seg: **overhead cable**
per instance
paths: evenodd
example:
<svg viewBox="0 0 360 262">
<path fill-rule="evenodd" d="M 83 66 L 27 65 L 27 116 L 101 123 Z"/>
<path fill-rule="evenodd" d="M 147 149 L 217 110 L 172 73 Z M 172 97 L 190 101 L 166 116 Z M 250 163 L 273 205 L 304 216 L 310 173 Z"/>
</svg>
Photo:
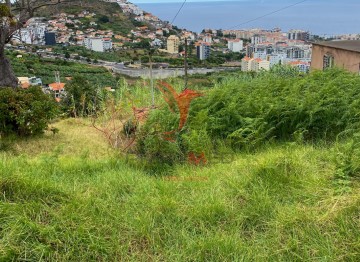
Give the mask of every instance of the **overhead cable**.
<svg viewBox="0 0 360 262">
<path fill-rule="evenodd" d="M 185 4 L 187 1 L 188 0 L 184 0 L 184 1 L 178 11 L 174 17 L 171 22 L 172 25 L 183 8 Z"/>
<path fill-rule="evenodd" d="M 289 5 L 284 7 L 271 12 L 255 18 L 236 25 L 232 27 L 231 27 L 227 29 L 232 29 L 237 28 L 241 26 L 249 23 L 260 19 L 265 17 L 279 12 L 284 10 L 295 6 L 303 3 L 309 0 L 305 0 L 298 2 L 291 5 Z"/>
</svg>

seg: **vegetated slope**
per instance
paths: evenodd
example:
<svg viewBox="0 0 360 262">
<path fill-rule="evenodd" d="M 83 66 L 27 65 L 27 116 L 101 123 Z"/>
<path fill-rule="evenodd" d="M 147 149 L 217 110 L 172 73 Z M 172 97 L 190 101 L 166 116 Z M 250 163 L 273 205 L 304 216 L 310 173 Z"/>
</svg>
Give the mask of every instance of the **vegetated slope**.
<svg viewBox="0 0 360 262">
<path fill-rule="evenodd" d="M 65 81 L 65 77 L 71 77 L 77 74 L 79 74 L 86 78 L 90 83 L 96 86 L 102 87 L 109 86 L 116 87 L 116 80 L 114 76 L 105 67 L 92 66 L 84 64 L 65 61 L 60 59 L 54 60 L 55 59 L 40 58 L 34 55 L 29 55 L 23 54 L 21 58 L 16 58 L 17 52 L 9 52 L 8 55 L 11 61 L 12 66 L 14 71 L 17 76 L 36 76 L 41 78 L 44 84 L 49 84 L 55 82 L 54 72 L 59 71 L 61 75 L 61 81 Z"/>
<path fill-rule="evenodd" d="M 96 0 L 74 0 L 68 3 L 61 4 L 55 7 L 51 6 L 42 8 L 38 11 L 37 15 L 39 16 L 50 17 L 61 13 L 74 14 L 78 14 L 84 10 L 95 13 L 97 16 L 92 19 L 99 24 L 99 29 L 110 29 L 117 33 L 121 33 L 125 34 L 129 33 L 131 29 L 135 27 L 134 25 L 135 21 L 130 16 L 123 13 L 121 7 L 116 3 L 112 3 Z M 105 16 L 110 20 L 107 22 L 105 22 L 99 18 Z M 90 19 L 84 18 L 84 22 Z"/>
<path fill-rule="evenodd" d="M 246 147 L 244 141 L 228 145 L 242 149 L 237 153 L 227 154 L 203 167 L 187 165 L 160 166 L 163 172 L 154 174 L 140 159 L 130 156 L 122 157 L 118 153 L 108 149 L 98 133 L 84 122 L 77 120 L 64 120 L 54 124 L 61 132 L 30 140 L 19 140 L 5 147 L 0 154 L 0 260 L 95 261 L 123 260 L 144 261 L 304 261 L 317 260 L 340 261 L 358 261 L 360 257 L 360 189 L 360 146 L 357 125 L 350 125 L 351 114 L 356 114 L 356 101 L 349 103 L 351 96 L 356 98 L 358 76 L 335 70 L 323 73 L 318 71 L 307 77 L 292 76 L 291 80 L 278 78 L 282 71 L 254 79 L 246 80 L 253 89 L 246 89 L 244 78 L 223 79 L 203 101 L 213 101 L 214 108 L 209 108 L 209 114 L 204 114 L 200 98 L 193 106 L 188 124 L 196 133 L 195 122 L 201 120 L 209 135 L 214 139 L 224 139 L 236 129 L 247 127 L 247 134 L 253 134 L 251 120 L 235 122 L 227 117 L 243 114 L 248 118 L 257 118 L 267 124 L 288 123 L 288 119 L 301 120 L 298 127 L 304 132 L 292 138 L 293 125 L 272 134 L 283 134 L 282 138 L 264 137 L 261 130 L 256 133 L 263 142 L 253 143 L 254 134 L 247 142 L 252 146 Z M 322 120 L 321 124 L 349 134 L 340 137 L 329 131 L 311 128 L 319 125 L 318 120 Z M 317 122 L 308 122 L 308 117 L 294 118 L 296 109 Z M 200 145 L 207 146 L 205 138 L 196 134 Z M 301 93 L 282 92 L 296 87 Z M 350 115 L 342 115 L 347 107 Z M 224 138 L 218 128 L 225 130 Z M 208 123 L 215 123 L 216 129 L 211 127 Z M 338 111 L 331 112 L 335 105 Z"/>
<path fill-rule="evenodd" d="M 176 166 L 162 176 L 151 176 L 133 161 L 106 155 L 106 145 L 101 143 L 96 131 L 76 121 L 66 120 L 55 124 L 61 131 L 56 135 L 48 134 L 44 137 L 33 140 L 15 142 L 12 150 L 0 153 L 0 261 L 30 260 L 35 261 L 110 261 L 115 260 L 158 261 L 215 261 L 264 260 L 301 261 L 320 259 L 332 261 L 358 261 L 360 254 L 359 238 L 360 234 L 360 204 L 359 183 L 354 181 L 346 186 L 346 190 L 332 178 L 337 167 L 334 158 L 337 146 L 324 147 L 307 145 L 283 144 L 268 146 L 253 154 L 242 153 L 234 156 L 232 162 L 214 164 L 208 167 Z"/>
<path fill-rule="evenodd" d="M 332 142 L 341 137 L 346 137 L 359 132 L 360 122 L 360 110 L 359 106 L 360 90 L 360 77 L 356 75 L 337 69 L 328 70 L 324 72 L 314 72 L 308 75 L 301 75 L 291 69 L 279 67 L 268 72 L 264 72 L 255 76 L 248 74 L 239 74 L 238 76 L 225 78 L 212 89 L 204 93 L 202 97 L 195 99 L 190 108 L 190 113 L 184 128 L 177 130 L 179 119 L 179 113 L 171 111 L 168 106 L 153 111 L 144 127 L 138 144 L 140 153 L 152 161 L 172 162 L 187 161 L 189 154 L 205 155 L 210 159 L 214 154 L 218 156 L 218 148 L 224 145 L 234 150 L 255 149 L 269 141 L 285 141 L 292 142 L 296 141 L 311 142 Z M 175 129 L 176 133 L 169 141 L 163 139 L 164 134 Z"/>
</svg>

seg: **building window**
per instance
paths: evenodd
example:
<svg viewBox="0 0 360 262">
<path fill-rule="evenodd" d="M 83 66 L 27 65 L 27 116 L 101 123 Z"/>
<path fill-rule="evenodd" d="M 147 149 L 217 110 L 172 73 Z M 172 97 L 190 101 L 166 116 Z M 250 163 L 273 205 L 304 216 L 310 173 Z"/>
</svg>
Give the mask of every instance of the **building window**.
<svg viewBox="0 0 360 262">
<path fill-rule="evenodd" d="M 334 66 L 334 57 L 330 54 L 326 54 L 325 56 L 324 54 L 323 61 L 323 69 L 325 69 L 330 68 Z"/>
</svg>

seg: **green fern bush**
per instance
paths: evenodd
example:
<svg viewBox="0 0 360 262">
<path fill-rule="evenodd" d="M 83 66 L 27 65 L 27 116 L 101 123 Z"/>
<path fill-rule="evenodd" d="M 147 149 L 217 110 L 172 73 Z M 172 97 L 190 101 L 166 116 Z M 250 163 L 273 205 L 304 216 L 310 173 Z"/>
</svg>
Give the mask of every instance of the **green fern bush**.
<svg viewBox="0 0 360 262">
<path fill-rule="evenodd" d="M 176 115 L 166 108 L 153 112 L 151 116 L 145 125 L 139 144 L 141 153 L 149 152 L 145 147 L 146 141 L 156 134 L 158 140 L 166 144 L 175 142 L 176 146 L 159 146 L 156 154 L 150 153 L 154 156 L 164 155 L 168 156 L 169 152 L 164 152 L 170 148 L 177 147 L 172 153 L 177 154 L 175 158 L 185 160 L 188 152 L 206 152 L 208 156 L 212 155 L 220 141 L 235 150 L 254 149 L 270 141 L 290 141 L 301 142 L 334 141 L 339 134 L 350 134 L 358 130 L 360 121 L 360 77 L 338 69 L 332 69 L 324 72 L 316 71 L 308 75 L 301 75 L 291 70 L 278 69 L 268 72 L 264 72 L 254 77 L 243 75 L 226 78 L 206 93 L 203 97 L 195 99 L 191 104 L 189 116 L 186 124 L 182 131 L 177 133 L 175 141 L 164 141 L 160 134 L 167 131 L 176 129 L 177 121 Z"/>
</svg>

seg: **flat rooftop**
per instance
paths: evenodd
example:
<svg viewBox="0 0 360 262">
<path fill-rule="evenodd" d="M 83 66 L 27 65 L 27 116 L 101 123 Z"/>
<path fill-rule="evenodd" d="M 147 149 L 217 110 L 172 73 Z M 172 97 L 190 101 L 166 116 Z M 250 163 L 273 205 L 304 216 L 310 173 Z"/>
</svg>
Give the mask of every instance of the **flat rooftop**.
<svg viewBox="0 0 360 262">
<path fill-rule="evenodd" d="M 360 40 L 345 40 L 343 41 L 327 41 L 315 43 L 312 44 L 314 45 L 318 45 L 322 46 L 335 48 L 345 50 L 351 51 L 358 52 L 360 53 Z"/>
</svg>

